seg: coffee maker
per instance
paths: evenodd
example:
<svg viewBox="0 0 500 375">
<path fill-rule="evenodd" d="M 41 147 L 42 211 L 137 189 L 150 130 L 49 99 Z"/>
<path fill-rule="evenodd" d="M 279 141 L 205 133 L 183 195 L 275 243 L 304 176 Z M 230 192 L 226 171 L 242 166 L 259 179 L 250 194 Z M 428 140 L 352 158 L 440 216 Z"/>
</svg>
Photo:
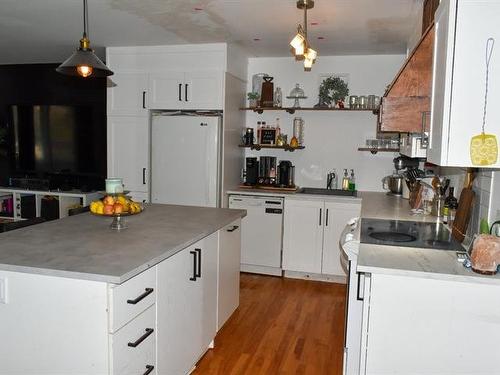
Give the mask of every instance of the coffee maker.
<svg viewBox="0 0 500 375">
<path fill-rule="evenodd" d="M 245 185 L 248 185 L 252 186 L 257 185 L 259 174 L 259 162 L 257 158 L 255 157 L 248 157 L 247 156 L 245 166 L 246 164 Z"/>
<path fill-rule="evenodd" d="M 278 185 L 281 187 L 295 187 L 294 180 L 294 170 L 295 168 L 290 161 L 285 160 L 281 160 L 278 166 Z"/>
</svg>

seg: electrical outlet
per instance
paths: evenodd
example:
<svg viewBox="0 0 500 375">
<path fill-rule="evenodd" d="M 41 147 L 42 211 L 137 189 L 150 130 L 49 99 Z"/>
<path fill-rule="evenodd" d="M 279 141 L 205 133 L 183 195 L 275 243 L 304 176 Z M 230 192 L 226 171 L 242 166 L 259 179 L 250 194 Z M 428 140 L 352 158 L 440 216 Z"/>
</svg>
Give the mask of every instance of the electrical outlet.
<svg viewBox="0 0 500 375">
<path fill-rule="evenodd" d="M 7 286 L 8 286 L 6 278 L 0 278 L 0 304 L 7 304 L 8 302 L 8 291 Z"/>
</svg>

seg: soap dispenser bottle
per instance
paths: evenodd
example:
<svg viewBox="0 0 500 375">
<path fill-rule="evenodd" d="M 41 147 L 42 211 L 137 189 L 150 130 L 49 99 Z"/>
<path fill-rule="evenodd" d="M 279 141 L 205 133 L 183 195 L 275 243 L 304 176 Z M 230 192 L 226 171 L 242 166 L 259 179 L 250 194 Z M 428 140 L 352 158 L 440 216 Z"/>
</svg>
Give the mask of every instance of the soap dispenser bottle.
<svg viewBox="0 0 500 375">
<path fill-rule="evenodd" d="M 344 169 L 344 173 L 342 181 L 342 190 L 349 190 L 349 188 L 350 178 L 349 178 L 347 169 Z"/>
<path fill-rule="evenodd" d="M 351 171 L 349 183 L 349 189 L 347 190 L 354 191 L 356 190 L 356 186 L 355 179 L 354 171 L 352 168 Z"/>
</svg>

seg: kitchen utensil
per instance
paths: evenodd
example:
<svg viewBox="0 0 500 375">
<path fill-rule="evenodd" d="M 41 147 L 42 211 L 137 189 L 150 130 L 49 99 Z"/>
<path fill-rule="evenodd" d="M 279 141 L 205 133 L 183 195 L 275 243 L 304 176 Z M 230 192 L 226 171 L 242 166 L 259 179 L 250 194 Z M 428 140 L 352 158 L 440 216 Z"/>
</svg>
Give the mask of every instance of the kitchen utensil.
<svg viewBox="0 0 500 375">
<path fill-rule="evenodd" d="M 394 175 L 384 177 L 382 181 L 384 190 L 389 190 L 391 194 L 398 195 L 402 195 L 403 189 L 403 182 L 404 178 L 403 175 L 396 174 L 392 174 Z"/>
<path fill-rule="evenodd" d="M 274 105 L 274 85 L 273 81 L 272 83 L 273 77 L 263 77 L 264 82 L 262 83 L 261 98 L 261 106 L 264 107 L 273 107 Z"/>
<path fill-rule="evenodd" d="M 482 130 L 481 134 L 472 137 L 470 144 L 470 157 L 473 165 L 478 165 L 483 166 L 495 164 L 498 158 L 498 144 L 496 135 L 492 134 L 486 134 L 485 132 L 487 108 L 489 77 L 489 68 L 495 42 L 495 38 L 489 38 L 486 42 L 486 73 L 485 86 L 484 107 L 482 125 Z"/>
<path fill-rule="evenodd" d="M 443 184 L 440 189 L 440 194 L 441 196 L 445 196 L 450 183 L 450 179 L 445 179 Z"/>
<path fill-rule="evenodd" d="M 474 178 L 474 172 L 469 169 L 466 177 L 464 187 L 460 195 L 457 211 L 455 218 L 452 225 L 452 234 L 454 238 L 461 242 L 464 240 L 470 219 L 472 212 L 472 208 L 475 198 L 475 193 L 472 189 L 472 185 Z"/>
</svg>

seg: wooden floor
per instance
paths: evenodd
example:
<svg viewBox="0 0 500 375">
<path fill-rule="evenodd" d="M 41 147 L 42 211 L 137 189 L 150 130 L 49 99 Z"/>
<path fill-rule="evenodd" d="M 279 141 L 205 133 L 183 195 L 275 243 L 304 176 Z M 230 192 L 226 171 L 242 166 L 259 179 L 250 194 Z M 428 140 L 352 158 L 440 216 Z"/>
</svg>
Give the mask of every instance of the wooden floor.
<svg viewBox="0 0 500 375">
<path fill-rule="evenodd" d="M 198 375 L 203 374 L 298 374 L 331 375 L 342 374 L 345 306 L 346 285 L 246 274 L 241 275 L 241 285 L 240 306 L 218 334 L 215 340 L 215 349 L 210 350 L 199 362 L 194 374 Z"/>
</svg>

